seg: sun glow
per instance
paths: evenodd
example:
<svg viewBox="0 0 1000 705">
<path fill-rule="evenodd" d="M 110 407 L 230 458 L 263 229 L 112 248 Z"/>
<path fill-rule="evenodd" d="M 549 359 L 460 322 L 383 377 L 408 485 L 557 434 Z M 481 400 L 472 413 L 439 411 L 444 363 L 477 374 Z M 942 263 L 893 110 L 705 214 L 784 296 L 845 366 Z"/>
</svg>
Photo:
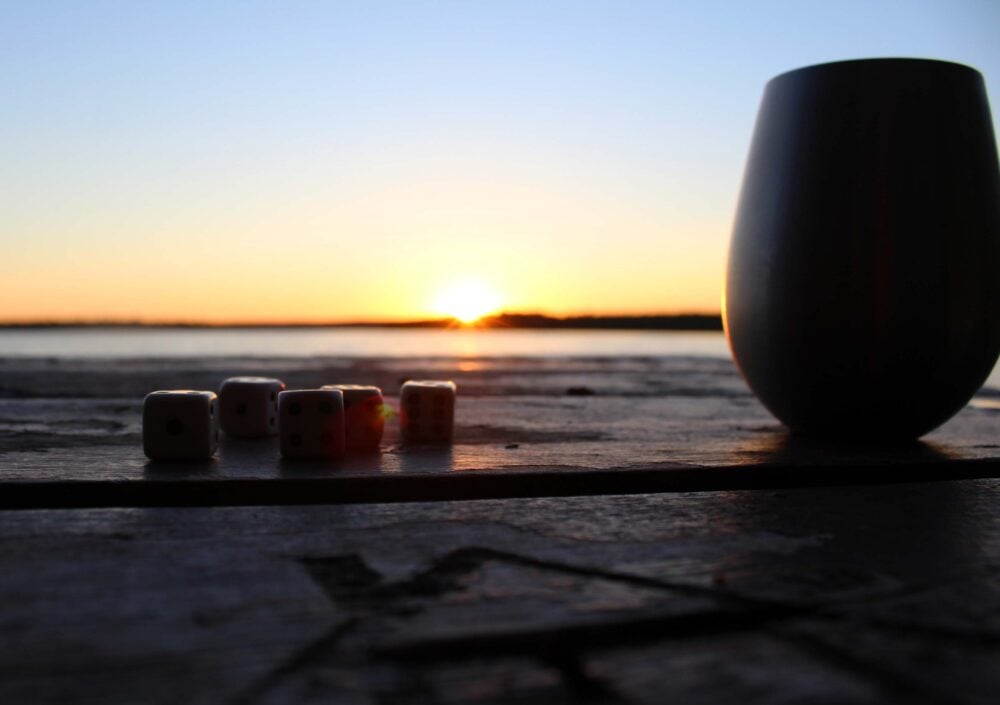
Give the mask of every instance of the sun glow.
<svg viewBox="0 0 1000 705">
<path fill-rule="evenodd" d="M 434 300 L 433 309 L 438 313 L 452 317 L 465 324 L 470 324 L 487 315 L 498 311 L 502 303 L 500 295 L 488 285 L 478 280 L 467 280 L 453 283 L 439 293 Z"/>
</svg>

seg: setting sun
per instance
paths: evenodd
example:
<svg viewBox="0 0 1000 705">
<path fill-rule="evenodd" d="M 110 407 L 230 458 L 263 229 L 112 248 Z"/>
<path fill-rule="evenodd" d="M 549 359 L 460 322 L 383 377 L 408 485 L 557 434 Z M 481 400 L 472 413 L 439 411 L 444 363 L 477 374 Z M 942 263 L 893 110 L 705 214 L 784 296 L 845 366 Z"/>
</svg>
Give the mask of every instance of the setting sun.
<svg viewBox="0 0 1000 705">
<path fill-rule="evenodd" d="M 497 292 L 481 281 L 470 280 L 453 283 L 438 294 L 433 303 L 433 308 L 436 312 L 450 316 L 466 324 L 472 323 L 484 316 L 496 312 L 502 304 L 501 298 Z"/>
</svg>

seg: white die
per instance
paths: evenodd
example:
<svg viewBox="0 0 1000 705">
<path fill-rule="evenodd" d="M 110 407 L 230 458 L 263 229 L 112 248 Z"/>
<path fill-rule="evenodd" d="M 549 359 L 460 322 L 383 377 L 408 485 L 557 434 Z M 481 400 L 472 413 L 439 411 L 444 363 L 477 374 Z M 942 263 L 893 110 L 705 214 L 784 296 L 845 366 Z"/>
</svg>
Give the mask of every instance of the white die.
<svg viewBox="0 0 1000 705">
<path fill-rule="evenodd" d="M 282 391 L 278 396 L 279 430 L 281 455 L 286 458 L 306 458 L 337 457 L 343 455 L 345 448 L 345 432 L 343 394 L 340 390 L 326 389 Z"/>
<path fill-rule="evenodd" d="M 178 390 L 154 391 L 145 397 L 143 405 L 143 449 L 148 458 L 155 460 L 193 460 L 210 458 L 215 452 L 218 444 L 218 427 L 217 398 L 215 393 L 208 391 Z"/>
<path fill-rule="evenodd" d="M 374 450 L 378 448 L 384 432 L 383 396 L 380 388 L 373 386 L 342 384 L 324 385 L 321 389 L 339 389 L 343 394 L 345 413 L 345 433 L 346 447 L 351 450 Z"/>
<path fill-rule="evenodd" d="M 404 382 L 400 394 L 400 430 L 402 439 L 407 442 L 428 443 L 449 443 L 452 439 L 453 433 L 455 404 L 457 389 L 454 382 L 435 380 L 417 380 Z"/>
<path fill-rule="evenodd" d="M 260 377 L 232 377 L 223 381 L 218 392 L 219 419 L 222 430 L 232 437 L 259 437 L 277 434 L 277 395 L 285 389 L 285 384 L 279 379 Z"/>
</svg>

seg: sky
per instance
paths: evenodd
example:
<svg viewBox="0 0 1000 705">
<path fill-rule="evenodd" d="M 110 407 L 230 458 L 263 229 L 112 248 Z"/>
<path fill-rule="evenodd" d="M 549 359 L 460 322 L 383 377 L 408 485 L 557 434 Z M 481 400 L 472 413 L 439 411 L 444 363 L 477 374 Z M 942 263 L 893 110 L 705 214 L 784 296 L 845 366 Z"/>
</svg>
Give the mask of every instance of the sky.
<svg viewBox="0 0 1000 705">
<path fill-rule="evenodd" d="M 954 60 L 983 72 L 996 117 L 1000 98 L 1000 0 L 600 2 L 376 2 L 189 2 L 0 0 L 0 321 L 187 321 L 210 322 L 399 320 L 437 316 L 482 299 L 503 310 L 557 315 L 718 312 L 733 213 L 763 84 L 778 73 L 809 64 L 862 57 L 908 56 Z"/>
</svg>

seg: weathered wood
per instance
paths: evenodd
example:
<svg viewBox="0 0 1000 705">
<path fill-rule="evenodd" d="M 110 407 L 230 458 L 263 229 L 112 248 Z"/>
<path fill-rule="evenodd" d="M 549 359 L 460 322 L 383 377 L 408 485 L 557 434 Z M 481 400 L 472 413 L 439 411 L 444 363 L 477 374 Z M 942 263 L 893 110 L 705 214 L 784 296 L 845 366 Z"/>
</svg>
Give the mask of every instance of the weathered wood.
<svg viewBox="0 0 1000 705">
<path fill-rule="evenodd" d="M 650 702 L 993 702 L 1000 686 L 1000 479 L 946 481 L 998 475 L 997 394 L 987 389 L 954 420 L 919 443 L 893 447 L 821 445 L 790 437 L 757 405 L 727 361 L 665 358 L 613 360 L 177 361 L 0 361 L 0 507 L 26 509 L 0 517 L 0 702 L 467 703 Z M 406 377 L 455 377 L 460 386 L 457 444 L 445 450 L 399 446 L 392 422 L 383 453 L 333 464 L 280 462 L 275 441 L 224 441 L 217 462 L 185 465 L 148 463 L 140 452 L 139 404 L 143 393 L 157 387 L 214 387 L 226 375 L 249 372 L 282 376 L 296 387 L 351 381 L 392 388 Z M 324 506 L 173 507 L 167 505 L 283 505 L 305 503 Z M 87 505 L 128 508 L 41 510 L 31 508 Z M 493 497 L 519 499 L 412 503 L 413 499 L 454 500 Z M 593 389 L 594 395 L 566 395 L 569 389 Z"/>
<path fill-rule="evenodd" d="M 0 702 L 266 703 L 315 702 L 473 703 L 594 701 L 644 703 L 848 702 L 989 703 L 1000 687 L 1000 480 L 972 480 L 941 483 L 603 497 L 352 506 L 50 510 L 0 513 Z"/>
<path fill-rule="evenodd" d="M 528 360 L 302 360 L 126 361 L 122 362 L 7 360 L 0 367 L 0 431 L 0 508 L 361 502 L 682 491 L 725 488 L 812 486 L 864 482 L 896 482 L 1000 475 L 999 408 L 991 390 L 986 390 L 952 421 L 919 443 L 891 447 L 817 444 L 788 436 L 752 397 L 728 360 L 654 357 L 650 359 Z M 280 375 L 298 387 L 347 380 L 392 386 L 408 376 L 454 377 L 460 383 L 456 443 L 448 449 L 408 448 L 398 443 L 396 424 L 391 419 L 382 453 L 334 462 L 289 462 L 280 460 L 276 441 L 224 439 L 216 462 L 187 464 L 149 463 L 141 453 L 140 401 L 142 393 L 156 387 L 186 386 L 214 388 L 225 375 L 245 372 Z M 596 390 L 593 396 L 566 396 L 566 390 L 579 387 Z M 108 398 L 128 391 L 136 396 Z"/>
</svg>

